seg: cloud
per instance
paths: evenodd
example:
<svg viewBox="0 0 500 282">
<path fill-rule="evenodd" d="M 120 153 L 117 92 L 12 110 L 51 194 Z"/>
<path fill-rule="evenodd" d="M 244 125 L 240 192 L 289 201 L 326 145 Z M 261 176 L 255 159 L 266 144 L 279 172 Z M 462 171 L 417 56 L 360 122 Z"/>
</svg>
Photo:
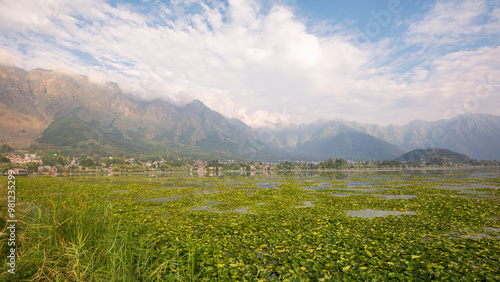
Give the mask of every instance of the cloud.
<svg viewBox="0 0 500 282">
<path fill-rule="evenodd" d="M 20 63 L 21 60 L 10 52 L 4 49 L 0 49 L 0 63 L 1 65 L 16 66 Z"/>
<path fill-rule="evenodd" d="M 483 78 L 493 73 L 497 78 L 500 53 L 497 46 L 480 46 L 463 51 L 458 47 L 463 40 L 470 42 L 498 33 L 499 10 L 482 1 L 439 2 L 427 13 L 407 23 L 408 27 L 402 38 L 386 38 L 358 46 L 353 43 L 354 31 L 343 25 L 328 27 L 329 32 L 311 31 L 304 20 L 297 17 L 292 7 L 280 3 L 264 7 L 260 2 L 251 0 L 209 1 L 170 1 L 169 5 L 156 1 L 146 1 L 137 5 L 111 5 L 105 1 L 95 0 L 80 1 L 56 0 L 34 2 L 25 0 L 14 1 L 0 0 L 2 6 L 0 28 L 1 43 L 0 62 L 16 58 L 13 62 L 29 69 L 37 67 L 72 70 L 100 83 L 107 79 L 117 82 L 126 91 L 145 99 L 162 98 L 180 105 L 199 99 L 213 109 L 229 117 L 236 117 L 253 126 L 261 126 L 274 124 L 311 122 L 319 118 L 342 118 L 367 122 L 402 123 L 414 118 L 439 118 L 445 105 L 461 104 L 471 94 Z M 451 45 L 445 52 L 428 51 L 431 45 Z M 484 101 L 478 111 L 496 112 Z"/>
<path fill-rule="evenodd" d="M 413 44 L 419 44 L 439 46 L 449 44 L 456 44 L 465 45 L 489 35 L 500 33 L 499 25 L 498 8 L 492 11 L 489 10 L 488 2 L 485 0 L 463 0 L 461 1 L 438 1 L 432 9 L 420 20 L 411 23 L 408 29 L 406 40 Z"/>
</svg>

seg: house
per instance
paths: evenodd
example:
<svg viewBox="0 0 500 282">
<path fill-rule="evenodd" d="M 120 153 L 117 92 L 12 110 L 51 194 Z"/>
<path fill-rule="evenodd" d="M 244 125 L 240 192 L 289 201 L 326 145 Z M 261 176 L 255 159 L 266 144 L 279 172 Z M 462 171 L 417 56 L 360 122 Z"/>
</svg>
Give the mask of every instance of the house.
<svg viewBox="0 0 500 282">
<path fill-rule="evenodd" d="M 38 169 L 38 173 L 40 174 L 44 174 L 51 175 L 55 173 L 57 169 L 56 168 L 55 166 L 51 167 L 52 166 L 39 166 Z"/>
<path fill-rule="evenodd" d="M 18 168 L 11 168 L 13 169 L 9 169 L 9 174 L 11 174 L 10 171 L 13 171 L 14 173 L 14 175 L 19 176 L 26 176 L 28 175 L 28 171 L 26 169 Z"/>
</svg>

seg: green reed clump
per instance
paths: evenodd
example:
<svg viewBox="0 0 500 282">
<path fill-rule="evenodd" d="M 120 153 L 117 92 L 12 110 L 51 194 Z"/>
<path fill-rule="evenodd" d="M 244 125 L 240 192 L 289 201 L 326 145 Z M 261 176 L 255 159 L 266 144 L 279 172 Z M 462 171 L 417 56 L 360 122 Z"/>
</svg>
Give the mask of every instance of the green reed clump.
<svg viewBox="0 0 500 282">
<path fill-rule="evenodd" d="M 23 228 L 18 235 L 17 242 L 17 263 L 15 276 L 6 272 L 0 273 L 0 281 L 87 281 L 116 280 L 124 281 L 147 280 L 149 273 L 155 269 L 150 241 L 145 240 L 139 235 L 133 236 L 132 229 L 125 225 L 117 214 L 113 214 L 113 207 L 106 197 L 100 197 L 84 195 L 77 195 L 58 202 L 52 201 L 47 205 L 29 206 L 26 210 L 24 220 L 17 222 Z M 0 243 L 5 250 L 6 240 L 3 239 Z"/>
</svg>

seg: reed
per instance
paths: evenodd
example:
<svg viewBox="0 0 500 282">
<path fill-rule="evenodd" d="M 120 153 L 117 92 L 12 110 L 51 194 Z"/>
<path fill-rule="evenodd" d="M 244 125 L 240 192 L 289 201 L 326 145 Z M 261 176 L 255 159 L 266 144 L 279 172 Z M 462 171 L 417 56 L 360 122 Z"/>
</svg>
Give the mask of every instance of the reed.
<svg viewBox="0 0 500 282">
<path fill-rule="evenodd" d="M 5 270 L 0 273 L 0 281 L 152 281 L 165 279 L 165 265 L 180 265 L 179 261 L 167 264 L 168 258 L 159 258 L 155 253 L 155 241 L 138 235 L 118 215 L 113 213 L 113 206 L 106 195 L 99 197 L 79 194 L 62 201 L 52 201 L 48 204 L 40 205 L 28 205 L 23 211 L 23 217 L 17 224 L 23 228 L 19 232 L 17 240 L 17 259 L 16 274 L 12 275 Z M 174 280 L 189 281 L 193 272 L 179 271 L 177 275 L 170 277 Z M 7 251 L 7 239 L 4 235 L 0 241 L 2 252 L 2 268 Z M 172 260 L 182 260 L 186 257 L 177 257 Z M 2 218 L 2 225 L 5 226 L 5 218 Z"/>
</svg>

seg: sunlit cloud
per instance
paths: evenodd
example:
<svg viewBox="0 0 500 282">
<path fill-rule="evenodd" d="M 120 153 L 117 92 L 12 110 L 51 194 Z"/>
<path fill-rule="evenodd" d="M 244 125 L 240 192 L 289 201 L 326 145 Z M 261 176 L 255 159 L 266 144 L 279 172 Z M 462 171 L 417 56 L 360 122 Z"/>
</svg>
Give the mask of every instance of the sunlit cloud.
<svg viewBox="0 0 500 282">
<path fill-rule="evenodd" d="M 251 0 L 209 1 L 172 1 L 168 4 L 154 1 L 117 5 L 98 0 L 79 1 L 59 0 L 34 2 L 25 0 L 3 1 L 0 13 L 0 63 L 17 65 L 24 68 L 64 69 L 88 76 L 93 81 L 101 83 L 107 79 L 117 82 L 123 90 L 145 99 L 161 98 L 179 105 L 198 99 L 228 117 L 238 118 L 253 126 L 261 126 L 308 122 L 318 119 L 342 118 L 364 122 L 391 123 L 401 124 L 415 118 L 440 119 L 444 110 L 464 103 L 488 77 L 490 85 L 498 85 L 500 52 L 497 41 L 485 40 L 499 33 L 500 8 L 485 1 L 438 1 L 427 12 L 397 23 L 403 31 L 391 37 L 377 38 L 364 44 L 355 41 L 356 30 L 342 24 L 321 23 L 312 27 L 284 1 L 274 5 Z M 496 96 L 492 94 L 473 110 L 479 112 L 496 113 L 497 109 L 493 106 Z"/>
</svg>

